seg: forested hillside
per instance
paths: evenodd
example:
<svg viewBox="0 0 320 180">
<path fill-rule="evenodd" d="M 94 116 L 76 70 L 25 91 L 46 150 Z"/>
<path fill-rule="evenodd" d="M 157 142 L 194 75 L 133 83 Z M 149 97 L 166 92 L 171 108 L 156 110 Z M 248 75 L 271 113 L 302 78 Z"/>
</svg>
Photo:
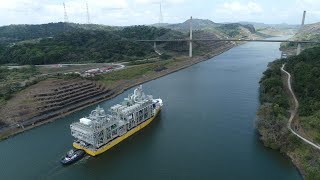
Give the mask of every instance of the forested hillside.
<svg viewBox="0 0 320 180">
<path fill-rule="evenodd" d="M 212 22 L 211 20 L 203 19 L 193 19 L 192 22 L 192 28 L 195 30 L 208 29 L 218 27 L 220 24 Z M 172 24 L 163 24 L 163 27 L 176 30 L 185 31 L 189 31 L 190 25 L 190 20 L 186 20 L 186 21 L 182 23 Z"/>
<path fill-rule="evenodd" d="M 96 62 L 113 62 L 123 60 L 128 60 L 147 57 L 151 55 L 156 55 L 153 52 L 152 45 L 145 43 L 136 42 L 135 39 L 154 39 L 163 36 L 167 33 L 172 33 L 172 30 L 145 26 L 134 26 L 116 30 L 107 31 L 103 30 L 87 30 L 79 29 L 58 34 L 55 37 L 43 38 L 38 42 L 32 43 L 22 43 L 11 46 L 4 46 L 0 47 L 0 64 L 48 64 L 65 62 L 63 63 Z"/>
<path fill-rule="evenodd" d="M 0 64 L 38 65 L 43 64 L 66 63 L 101 62 L 105 62 L 128 61 L 159 56 L 154 52 L 152 43 L 138 42 L 135 40 L 144 39 L 185 39 L 189 36 L 188 32 L 190 21 L 188 20 L 182 23 L 167 25 L 163 27 L 143 26 L 117 27 L 113 27 L 101 25 L 87 24 L 61 23 L 53 23 L 38 25 L 13 25 L 0 27 Z M 203 38 L 226 38 L 230 37 L 237 38 L 255 38 L 260 37 L 255 34 L 255 29 L 252 25 L 230 24 L 218 24 L 208 20 L 194 19 L 192 22 L 195 30 L 194 37 Z M 188 52 L 187 42 L 164 42 L 162 43 L 157 43 L 157 48 L 162 53 L 176 56 Z M 228 42 L 224 42 L 211 44 L 206 42 L 194 42 L 194 55 L 204 55 L 218 48 L 235 45 Z"/>
<path fill-rule="evenodd" d="M 316 48 L 308 49 L 303 53 L 299 56 L 295 56 L 289 59 L 286 68 L 294 77 L 293 86 L 296 94 L 299 98 L 300 105 L 299 112 L 300 116 L 306 116 L 311 115 L 316 112 L 320 110 L 320 48 L 318 47 Z"/>
<path fill-rule="evenodd" d="M 299 116 L 300 116 L 295 125 L 299 132 L 310 139 L 319 144 L 320 142 L 320 47 L 313 48 L 307 49 L 298 56 L 294 56 L 287 59 L 283 59 L 272 62 L 264 73 L 264 75 L 260 82 L 260 96 L 261 106 L 258 112 L 257 128 L 265 145 L 274 149 L 280 149 L 280 151 L 290 156 L 306 178 L 311 180 L 320 179 L 320 152 L 314 149 L 310 146 L 302 142 L 290 132 L 288 131 L 287 124 L 289 116 L 288 110 L 289 106 L 288 96 L 285 90 L 280 69 L 283 63 L 286 63 L 286 69 L 292 76 L 292 81 L 293 89 L 297 97 L 300 104 L 299 109 Z"/>
<path fill-rule="evenodd" d="M 1 26 L 0 29 L 0 44 L 5 44 L 12 43 L 20 41 L 34 39 L 39 38 L 43 38 L 52 37 L 56 35 L 60 34 L 64 32 L 72 32 L 78 30 L 111 30 L 116 29 L 113 27 L 101 25 L 85 24 L 66 23 L 61 22 L 57 23 L 53 23 L 34 25 L 17 25 Z"/>
</svg>

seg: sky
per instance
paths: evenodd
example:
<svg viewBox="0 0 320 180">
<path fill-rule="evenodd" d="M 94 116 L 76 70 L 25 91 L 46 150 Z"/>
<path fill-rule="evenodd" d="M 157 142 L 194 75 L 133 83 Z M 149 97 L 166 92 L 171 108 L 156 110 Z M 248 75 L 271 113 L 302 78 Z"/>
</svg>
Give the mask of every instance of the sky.
<svg viewBox="0 0 320 180">
<path fill-rule="evenodd" d="M 320 22 L 320 0 L 225 0 L 64 0 L 0 0 L 0 26 L 14 24 L 40 24 L 54 22 L 64 22 L 64 12 L 63 3 L 65 3 L 68 21 L 76 23 L 87 23 L 87 18 L 86 3 L 88 7 L 91 23 L 118 26 L 150 24 L 158 23 L 160 18 L 160 2 L 162 7 L 162 11 L 163 23 L 179 23 L 184 21 L 193 16 L 193 18 L 208 19 L 218 23 L 225 22 L 237 22 L 241 21 L 260 22 L 271 24 L 278 24 L 282 23 L 293 24 L 301 24 L 303 10 L 307 10 L 306 23 L 311 23 Z"/>
</svg>

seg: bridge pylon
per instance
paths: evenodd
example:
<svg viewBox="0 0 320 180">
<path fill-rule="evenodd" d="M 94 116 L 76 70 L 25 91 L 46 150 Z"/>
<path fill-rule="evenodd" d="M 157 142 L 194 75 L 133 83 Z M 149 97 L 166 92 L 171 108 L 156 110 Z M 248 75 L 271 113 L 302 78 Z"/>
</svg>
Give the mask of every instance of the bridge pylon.
<svg viewBox="0 0 320 180">
<path fill-rule="evenodd" d="M 304 11 L 303 14 L 302 21 L 300 29 L 302 29 L 304 25 L 305 21 L 306 11 Z M 298 43 L 296 55 L 299 55 L 301 52 L 301 45 L 302 44 Z"/>
<path fill-rule="evenodd" d="M 191 58 L 193 56 L 192 51 L 192 15 L 190 18 L 190 33 L 189 48 L 189 57 Z"/>
</svg>

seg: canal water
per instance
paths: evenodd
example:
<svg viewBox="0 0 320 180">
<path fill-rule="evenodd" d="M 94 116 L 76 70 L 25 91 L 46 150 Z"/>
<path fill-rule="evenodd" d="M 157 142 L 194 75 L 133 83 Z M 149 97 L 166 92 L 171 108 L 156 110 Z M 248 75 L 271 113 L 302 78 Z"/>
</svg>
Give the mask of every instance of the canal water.
<svg viewBox="0 0 320 180">
<path fill-rule="evenodd" d="M 232 49 L 209 60 L 161 78 L 142 84 L 146 94 L 152 94 L 156 98 L 161 97 L 164 101 L 164 108 L 158 117 L 147 127 L 105 153 L 96 157 L 88 157 L 68 167 L 62 167 L 59 163 L 60 158 L 70 149 L 73 139 L 70 134 L 69 124 L 88 114 L 96 105 L 85 109 L 49 124 L 34 129 L 0 142 L 0 179 L 18 180 L 23 179 L 144 179 L 220 179 L 229 180 L 233 179 L 262 180 L 278 179 L 285 180 L 291 180 L 302 179 L 298 172 L 289 159 L 277 152 L 264 147 L 260 141 L 254 126 L 257 109 L 259 105 L 258 96 L 259 87 L 258 83 L 268 63 L 280 57 L 279 43 L 264 43 L 250 42 Z M 113 99 L 99 104 L 104 108 L 108 108 L 123 99 L 134 89 L 130 89 Z"/>
</svg>

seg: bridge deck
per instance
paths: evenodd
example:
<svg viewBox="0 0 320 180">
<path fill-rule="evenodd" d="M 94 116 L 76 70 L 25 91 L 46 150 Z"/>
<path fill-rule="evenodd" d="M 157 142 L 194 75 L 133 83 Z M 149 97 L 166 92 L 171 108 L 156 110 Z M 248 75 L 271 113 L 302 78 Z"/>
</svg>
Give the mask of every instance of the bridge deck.
<svg viewBox="0 0 320 180">
<path fill-rule="evenodd" d="M 256 42 L 284 42 L 301 43 L 320 43 L 320 42 L 316 41 L 302 41 L 284 40 L 274 40 L 256 39 L 257 40 L 251 39 L 191 39 L 193 40 L 187 39 L 176 39 L 160 40 L 154 39 L 156 40 L 137 40 L 135 41 L 142 42 L 179 42 L 200 41 L 239 41 Z"/>
</svg>

